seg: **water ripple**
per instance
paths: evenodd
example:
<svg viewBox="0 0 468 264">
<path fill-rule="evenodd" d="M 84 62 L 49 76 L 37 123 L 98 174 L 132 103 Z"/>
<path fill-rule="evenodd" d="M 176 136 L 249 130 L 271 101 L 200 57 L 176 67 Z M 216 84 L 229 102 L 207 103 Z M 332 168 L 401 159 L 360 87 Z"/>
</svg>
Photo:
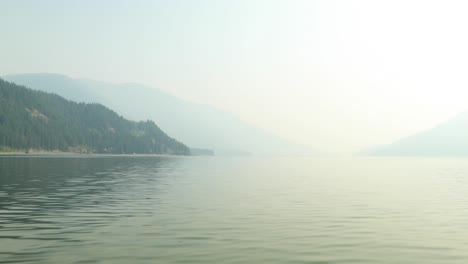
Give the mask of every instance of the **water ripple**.
<svg viewBox="0 0 468 264">
<path fill-rule="evenodd" d="M 356 159 L 344 160 L 301 158 L 292 159 L 262 158 L 84 157 L 71 158 L 49 157 L 0 157 L 0 263 L 466 263 L 468 259 L 468 199 L 465 191 L 468 185 L 468 162 L 462 160 L 438 159 Z"/>
</svg>

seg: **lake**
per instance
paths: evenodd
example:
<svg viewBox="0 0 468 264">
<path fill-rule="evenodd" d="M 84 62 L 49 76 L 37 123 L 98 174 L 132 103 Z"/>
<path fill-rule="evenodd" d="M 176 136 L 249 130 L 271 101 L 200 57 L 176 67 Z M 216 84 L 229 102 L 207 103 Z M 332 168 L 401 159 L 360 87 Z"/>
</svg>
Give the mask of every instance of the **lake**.
<svg viewBox="0 0 468 264">
<path fill-rule="evenodd" d="M 352 263 L 468 263 L 468 159 L 404 158 L 284 158 L 160 157 L 104 156 L 22 157 L 0 157 L 0 263 Z"/>
</svg>

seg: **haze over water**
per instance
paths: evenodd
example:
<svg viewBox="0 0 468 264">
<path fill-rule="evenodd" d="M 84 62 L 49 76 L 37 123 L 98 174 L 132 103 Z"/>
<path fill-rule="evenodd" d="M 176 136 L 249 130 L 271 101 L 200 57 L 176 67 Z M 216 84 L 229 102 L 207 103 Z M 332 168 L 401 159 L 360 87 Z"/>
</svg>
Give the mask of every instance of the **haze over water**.
<svg viewBox="0 0 468 264">
<path fill-rule="evenodd" d="M 410 263 L 468 263 L 468 64 L 468 1 L 280 0 L 103 0 L 99 1 L 27 0 L 0 0 L 0 34 L 0 234 L 0 263 L 102 263 L 106 264 L 133 263 L 252 263 L 256 264 L 313 263 L 405 264 Z"/>
<path fill-rule="evenodd" d="M 63 2 L 58 0 L 29 1 L 3 0 L 0 5 L 5 14 L 0 19 L 2 39 L 0 75 L 31 73 L 57 73 L 72 77 L 99 80 L 111 83 L 140 83 L 187 101 L 209 105 L 232 114 L 251 125 L 271 132 L 293 142 L 328 153 L 350 154 L 387 144 L 435 126 L 467 110 L 468 38 L 466 34 L 468 4 L 464 1 L 383 1 L 361 0 L 350 1 L 322 0 L 246 0 L 230 1 L 208 0 L 189 1 L 141 0 Z M 105 97 L 126 101 L 129 97 L 110 92 Z M 206 122 L 204 135 L 210 133 L 217 126 Z M 160 126 L 162 121 L 148 114 L 137 119 L 151 119 Z M 175 119 L 171 121 L 186 124 L 191 121 Z M 205 143 L 191 147 L 212 148 Z M 138 99 L 133 103 L 140 106 L 144 100 Z M 175 137 L 187 145 L 191 142 Z"/>
<path fill-rule="evenodd" d="M 468 256 L 468 199 L 466 195 L 468 167 L 467 159 L 363 158 L 323 159 L 319 158 L 261 158 L 181 157 L 0 157 L 0 262 L 59 263 L 465 263 Z"/>
</svg>

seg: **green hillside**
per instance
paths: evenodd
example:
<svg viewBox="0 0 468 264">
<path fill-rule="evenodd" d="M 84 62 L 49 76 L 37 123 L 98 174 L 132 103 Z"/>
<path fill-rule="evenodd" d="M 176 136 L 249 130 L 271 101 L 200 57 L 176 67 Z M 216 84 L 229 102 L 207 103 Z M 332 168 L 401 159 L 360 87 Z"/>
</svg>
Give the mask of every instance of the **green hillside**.
<svg viewBox="0 0 468 264">
<path fill-rule="evenodd" d="M 77 102 L 100 103 L 112 109 L 130 120 L 143 120 L 148 118 L 154 120 L 167 133 L 194 148 L 211 149 L 218 155 L 238 156 L 253 155 L 315 155 L 319 153 L 311 148 L 290 142 L 285 139 L 260 128 L 248 124 L 232 114 L 209 106 L 186 101 L 165 92 L 157 88 L 134 83 L 115 84 L 89 79 L 71 78 L 65 75 L 45 73 L 27 73 L 25 74 L 5 75 L 0 77 L 6 80 L 38 90 L 54 93 Z"/>
<path fill-rule="evenodd" d="M 144 154 L 165 154 L 190 155 L 188 147 L 165 134 L 153 121 L 135 122 L 129 121 L 102 105 L 98 104 L 76 103 L 65 99 L 57 95 L 29 89 L 0 79 L 0 149 L 6 149 L 25 150 L 29 149 L 52 150 L 93 153 L 129 154 L 133 153 Z"/>
</svg>

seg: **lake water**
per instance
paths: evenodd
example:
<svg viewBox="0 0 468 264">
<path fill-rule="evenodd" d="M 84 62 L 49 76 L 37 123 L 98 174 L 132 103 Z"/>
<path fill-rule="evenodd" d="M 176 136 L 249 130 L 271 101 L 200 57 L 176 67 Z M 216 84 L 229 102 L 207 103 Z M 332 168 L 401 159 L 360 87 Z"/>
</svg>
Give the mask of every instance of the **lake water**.
<svg viewBox="0 0 468 264">
<path fill-rule="evenodd" d="M 468 159 L 364 158 L 323 159 L 317 158 L 252 158 L 188 157 L 0 157 L 0 263 L 288 263 L 468 263 Z"/>
</svg>

